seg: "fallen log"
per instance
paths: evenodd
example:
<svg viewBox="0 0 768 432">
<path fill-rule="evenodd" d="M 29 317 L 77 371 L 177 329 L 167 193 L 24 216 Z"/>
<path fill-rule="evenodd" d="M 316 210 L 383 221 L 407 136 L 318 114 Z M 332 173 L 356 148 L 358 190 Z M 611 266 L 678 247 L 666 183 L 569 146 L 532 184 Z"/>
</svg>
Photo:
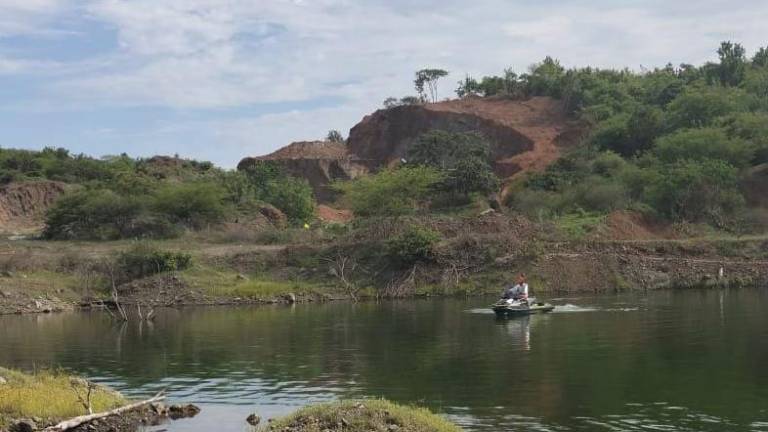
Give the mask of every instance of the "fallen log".
<svg viewBox="0 0 768 432">
<path fill-rule="evenodd" d="M 122 414 L 152 403 L 164 400 L 165 396 L 162 391 L 152 398 L 131 404 L 109 411 L 81 416 L 66 420 L 44 429 L 43 432 L 63 432 L 77 427 L 83 424 L 91 422 L 98 419 Z"/>
</svg>

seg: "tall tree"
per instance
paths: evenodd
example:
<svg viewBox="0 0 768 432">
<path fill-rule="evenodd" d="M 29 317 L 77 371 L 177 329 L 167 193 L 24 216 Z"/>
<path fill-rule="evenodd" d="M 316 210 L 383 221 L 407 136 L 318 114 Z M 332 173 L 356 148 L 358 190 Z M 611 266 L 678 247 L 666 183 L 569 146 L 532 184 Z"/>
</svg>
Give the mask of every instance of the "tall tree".
<svg viewBox="0 0 768 432">
<path fill-rule="evenodd" d="M 743 80 L 745 75 L 746 65 L 746 61 L 745 50 L 742 45 L 728 41 L 723 41 L 717 52 L 720 58 L 719 72 L 719 76 L 721 84 L 727 86 L 738 86 Z"/>
<path fill-rule="evenodd" d="M 326 136 L 326 140 L 335 143 L 345 143 L 345 139 L 339 130 L 330 130 Z"/>
<path fill-rule="evenodd" d="M 416 77 L 414 81 L 415 87 L 416 90 L 421 97 L 425 99 L 427 98 L 427 90 L 430 99 L 433 103 L 437 101 L 437 83 L 441 77 L 442 78 L 450 74 L 446 71 L 441 69 L 436 69 L 426 68 L 416 72 Z"/>
<path fill-rule="evenodd" d="M 768 67 L 768 47 L 761 47 L 753 57 L 752 62 L 754 66 L 763 67 Z"/>
</svg>

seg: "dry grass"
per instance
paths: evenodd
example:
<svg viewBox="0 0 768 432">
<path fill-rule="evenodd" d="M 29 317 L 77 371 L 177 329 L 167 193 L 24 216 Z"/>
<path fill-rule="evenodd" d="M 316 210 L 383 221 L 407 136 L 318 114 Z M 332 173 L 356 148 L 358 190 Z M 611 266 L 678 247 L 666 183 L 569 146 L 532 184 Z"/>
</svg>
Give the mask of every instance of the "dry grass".
<svg viewBox="0 0 768 432">
<path fill-rule="evenodd" d="M 310 432 L 337 431 L 342 430 L 348 432 L 387 432 L 394 430 L 401 432 L 459 432 L 463 430 L 455 425 L 423 408 L 402 406 L 385 400 L 353 400 L 317 405 L 304 408 L 291 415 L 271 423 L 268 429 L 277 431 Z"/>
<path fill-rule="evenodd" d="M 44 371 L 29 375 L 16 371 L 0 368 L 0 376 L 6 380 L 6 384 L 0 384 L 0 427 L 12 419 L 21 418 L 39 417 L 46 421 L 54 421 L 86 414 L 85 408 L 79 401 L 72 387 L 72 382 L 83 396 L 86 392 L 86 384 L 82 379 L 76 378 L 61 372 L 51 371 Z M 120 394 L 102 387 L 97 387 L 94 391 L 91 399 L 93 411 L 97 412 L 112 409 L 124 404 L 125 400 Z"/>
</svg>

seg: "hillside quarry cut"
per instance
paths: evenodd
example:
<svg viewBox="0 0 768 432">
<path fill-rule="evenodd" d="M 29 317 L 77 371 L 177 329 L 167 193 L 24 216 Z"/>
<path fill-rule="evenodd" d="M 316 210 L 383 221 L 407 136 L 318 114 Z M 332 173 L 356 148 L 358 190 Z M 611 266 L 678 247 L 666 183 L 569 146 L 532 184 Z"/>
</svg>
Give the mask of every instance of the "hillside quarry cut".
<svg viewBox="0 0 768 432">
<path fill-rule="evenodd" d="M 335 195 L 327 187 L 331 181 L 352 179 L 362 174 L 395 164 L 406 156 L 410 148 L 422 134 L 434 130 L 454 132 L 478 131 L 490 141 L 495 173 L 501 178 L 508 179 L 523 173 L 541 171 L 558 158 L 562 149 L 578 142 L 583 129 L 577 122 L 569 120 L 561 102 L 548 97 L 536 97 L 526 100 L 514 100 L 506 98 L 468 98 L 421 105 L 406 105 L 377 111 L 367 116 L 351 129 L 347 143 L 315 142 L 297 142 L 265 156 L 244 158 L 237 169 L 245 169 L 260 160 L 275 161 L 292 175 L 307 178 L 320 202 L 329 202 Z"/>
</svg>

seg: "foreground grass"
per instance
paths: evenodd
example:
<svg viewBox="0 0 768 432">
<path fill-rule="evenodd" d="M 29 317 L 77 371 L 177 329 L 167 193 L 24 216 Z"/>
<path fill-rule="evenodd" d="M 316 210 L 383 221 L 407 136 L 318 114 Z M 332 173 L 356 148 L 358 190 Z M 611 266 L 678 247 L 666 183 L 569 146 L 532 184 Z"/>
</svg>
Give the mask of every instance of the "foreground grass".
<svg viewBox="0 0 768 432">
<path fill-rule="evenodd" d="M 6 427 L 11 420 L 21 418 L 39 418 L 46 422 L 55 421 L 86 414 L 86 410 L 79 401 L 73 389 L 73 384 L 82 396 L 87 393 L 87 387 L 85 381 L 61 372 L 49 371 L 38 372 L 32 375 L 0 368 L 0 375 L 6 382 L 0 385 L 0 428 Z M 97 412 L 109 410 L 123 405 L 126 401 L 120 394 L 98 386 L 94 391 L 91 399 L 93 411 Z"/>
<path fill-rule="evenodd" d="M 269 429 L 277 431 L 289 430 L 295 432 L 315 432 L 343 430 L 349 432 L 388 432 L 394 430 L 401 432 L 459 432 L 463 430 L 455 425 L 423 408 L 407 407 L 383 400 L 355 400 L 351 401 L 342 401 L 312 406 L 302 409 L 291 415 L 271 423 Z"/>
</svg>

